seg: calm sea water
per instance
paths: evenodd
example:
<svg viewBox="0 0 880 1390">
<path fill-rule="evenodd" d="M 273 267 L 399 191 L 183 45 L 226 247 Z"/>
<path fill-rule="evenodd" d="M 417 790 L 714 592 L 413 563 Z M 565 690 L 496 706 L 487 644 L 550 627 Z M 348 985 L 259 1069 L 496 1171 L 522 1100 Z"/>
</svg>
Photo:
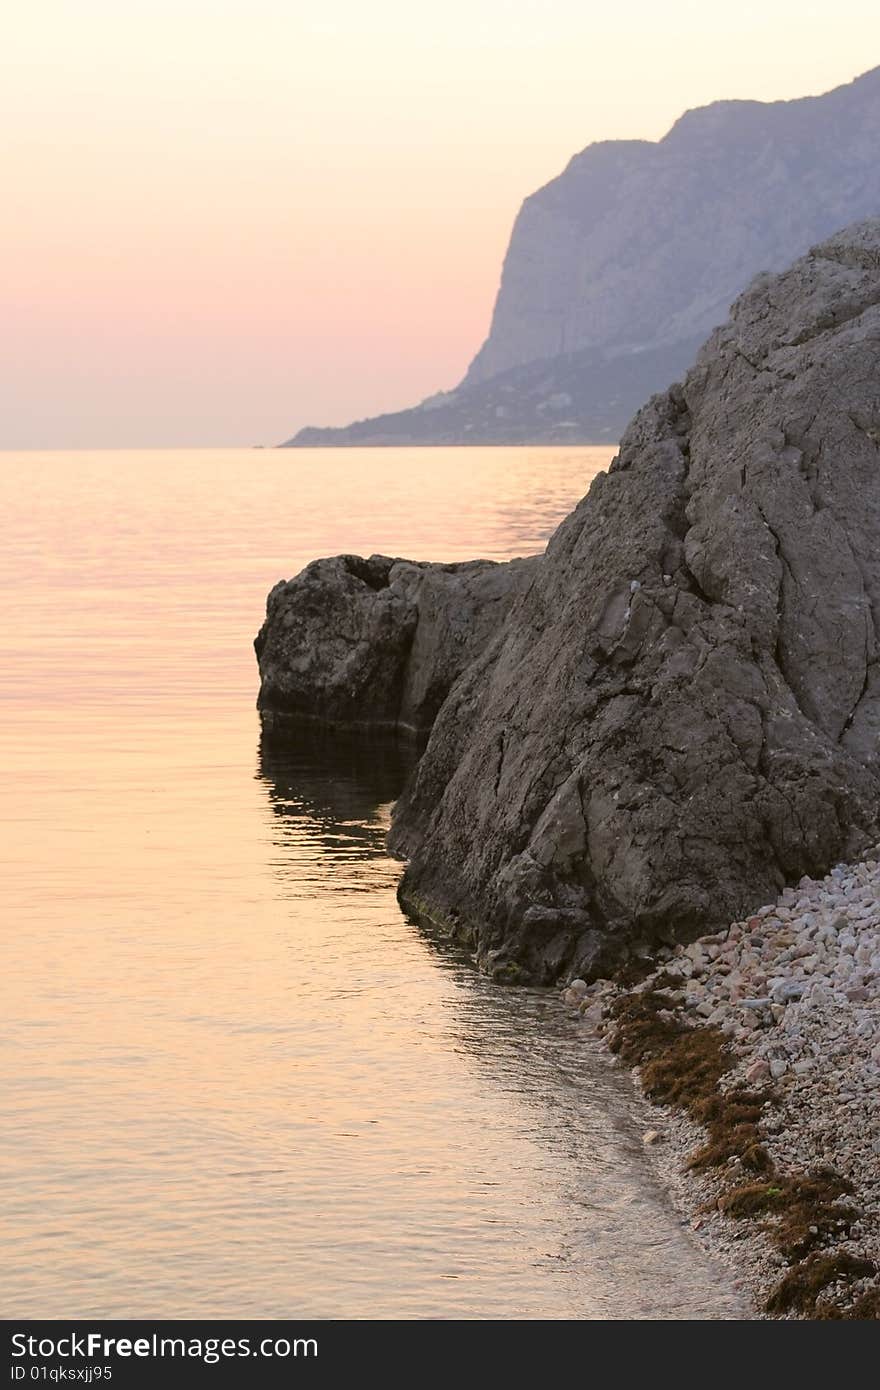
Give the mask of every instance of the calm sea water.
<svg viewBox="0 0 880 1390">
<path fill-rule="evenodd" d="M 537 551 L 612 451 L 519 450 L 122 452 L 0 455 L 2 703 L 0 739 L 4 951 L 0 1029 L 3 1236 L 0 1254 L 0 1312 L 6 1316 L 226 1316 L 596 1318 L 739 1316 L 738 1300 L 683 1230 L 647 1171 L 625 1081 L 596 1056 L 549 992 L 501 990 L 404 920 L 394 899 L 399 867 L 384 854 L 383 831 L 406 770 L 406 753 L 347 739 L 261 747 L 252 643 L 270 586 L 322 553 L 379 550 L 422 558 L 508 557 Z"/>
</svg>

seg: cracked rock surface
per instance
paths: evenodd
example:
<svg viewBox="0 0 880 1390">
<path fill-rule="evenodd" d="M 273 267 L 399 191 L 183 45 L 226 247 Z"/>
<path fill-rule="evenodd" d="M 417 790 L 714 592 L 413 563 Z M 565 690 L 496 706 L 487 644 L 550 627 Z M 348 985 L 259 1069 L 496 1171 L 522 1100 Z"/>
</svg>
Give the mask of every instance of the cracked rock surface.
<svg viewBox="0 0 880 1390">
<path fill-rule="evenodd" d="M 842 231 L 778 275 L 759 277 L 733 307 L 730 321 L 711 336 L 682 385 L 652 399 L 631 423 L 608 475 L 601 475 L 534 565 L 492 643 L 487 629 L 443 702 L 414 779 L 396 809 L 390 845 L 409 860 L 400 892 L 406 905 L 441 922 L 474 947 L 481 963 L 500 977 L 546 982 L 568 970 L 589 978 L 612 971 L 629 953 L 711 931 L 775 898 L 784 885 L 862 854 L 880 831 L 880 219 Z"/>
<path fill-rule="evenodd" d="M 426 733 L 455 679 L 497 631 L 517 593 L 526 583 L 535 560 L 521 560 L 503 564 L 479 560 L 462 563 L 430 564 L 376 555 L 367 558 L 347 555 L 314 561 L 296 578 L 278 583 L 268 595 L 266 620 L 254 642 L 262 681 L 257 705 L 266 717 L 293 716 L 337 725 L 400 728 Z"/>
</svg>

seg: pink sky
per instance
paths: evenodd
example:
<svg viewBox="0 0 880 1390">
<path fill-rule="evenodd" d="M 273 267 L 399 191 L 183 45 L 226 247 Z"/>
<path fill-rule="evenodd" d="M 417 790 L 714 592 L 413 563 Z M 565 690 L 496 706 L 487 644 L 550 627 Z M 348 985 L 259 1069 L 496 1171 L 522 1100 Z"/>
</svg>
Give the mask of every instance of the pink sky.
<svg viewBox="0 0 880 1390">
<path fill-rule="evenodd" d="M 880 63 L 880 17 L 874 0 L 839 0 L 830 26 L 827 5 L 798 0 L 741 4 L 726 18 L 691 0 L 625 0 L 598 13 L 582 0 L 446 0 L 437 8 L 394 0 L 325 0 L 320 7 L 285 0 L 35 0 L 7 20 L 0 55 L 4 208 L 0 223 L 0 289 L 4 327 L 0 368 L 0 448 L 275 443 L 305 424 L 338 423 L 410 404 L 457 381 L 485 336 L 510 227 L 522 197 L 558 173 L 574 152 L 596 138 L 659 138 L 683 109 L 724 97 L 785 98 L 827 90 Z"/>
</svg>

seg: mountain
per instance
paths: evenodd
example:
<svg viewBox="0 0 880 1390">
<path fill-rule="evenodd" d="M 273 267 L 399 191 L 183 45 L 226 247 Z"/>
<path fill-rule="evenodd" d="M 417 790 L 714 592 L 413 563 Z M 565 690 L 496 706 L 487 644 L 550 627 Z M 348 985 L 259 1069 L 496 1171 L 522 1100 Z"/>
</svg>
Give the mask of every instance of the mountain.
<svg viewBox="0 0 880 1390">
<path fill-rule="evenodd" d="M 757 272 L 778 270 L 839 227 L 880 212 L 880 67 L 822 96 L 783 102 L 723 101 L 684 114 L 661 141 L 607 141 L 591 145 L 573 158 L 563 173 L 525 200 L 514 225 L 488 337 L 458 388 L 430 398 L 419 406 L 336 429 L 303 428 L 288 444 L 299 447 L 327 445 L 596 442 L 613 441 L 646 394 L 663 389 L 689 365 L 698 342 L 727 315 L 728 306 Z"/>
</svg>

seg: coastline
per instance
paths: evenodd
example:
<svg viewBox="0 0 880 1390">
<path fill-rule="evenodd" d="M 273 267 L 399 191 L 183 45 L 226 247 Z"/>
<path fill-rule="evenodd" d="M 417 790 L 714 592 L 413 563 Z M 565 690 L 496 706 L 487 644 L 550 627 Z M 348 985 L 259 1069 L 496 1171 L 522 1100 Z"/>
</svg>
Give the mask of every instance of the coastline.
<svg viewBox="0 0 880 1390">
<path fill-rule="evenodd" d="M 573 981 L 563 990 L 563 1004 L 581 1014 L 585 1030 L 598 1035 L 612 1063 L 631 1067 L 647 1117 L 644 1141 L 655 1171 L 700 1245 L 728 1268 L 759 1318 L 877 1319 L 880 1311 L 880 849 L 858 864 L 837 866 L 822 880 L 804 879 L 745 920 L 676 950 L 635 984 Z"/>
</svg>

